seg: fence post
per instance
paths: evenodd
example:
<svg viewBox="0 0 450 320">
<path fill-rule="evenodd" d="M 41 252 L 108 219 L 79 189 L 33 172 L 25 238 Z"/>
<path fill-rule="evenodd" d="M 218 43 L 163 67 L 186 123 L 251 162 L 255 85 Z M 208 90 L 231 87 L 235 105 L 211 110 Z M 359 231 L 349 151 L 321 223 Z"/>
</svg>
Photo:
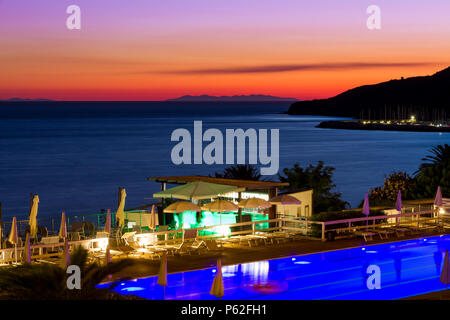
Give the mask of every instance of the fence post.
<svg viewBox="0 0 450 320">
<path fill-rule="evenodd" d="M 325 236 L 325 224 L 326 223 L 322 222 L 322 238 L 321 236 L 322 241 L 326 241 Z"/>
</svg>

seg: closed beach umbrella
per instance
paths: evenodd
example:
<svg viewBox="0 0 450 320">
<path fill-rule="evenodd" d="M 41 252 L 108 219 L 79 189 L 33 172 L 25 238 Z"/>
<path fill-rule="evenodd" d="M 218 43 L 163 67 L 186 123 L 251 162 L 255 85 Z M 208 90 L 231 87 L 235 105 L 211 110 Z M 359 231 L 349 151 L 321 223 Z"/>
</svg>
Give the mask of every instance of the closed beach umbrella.
<svg viewBox="0 0 450 320">
<path fill-rule="evenodd" d="M 370 210 L 369 203 L 368 193 L 367 195 L 366 193 L 363 206 L 363 210 L 362 213 L 367 216 L 371 215 L 370 214 Z"/>
<path fill-rule="evenodd" d="M 272 205 L 267 201 L 263 199 L 252 197 L 254 198 L 250 198 L 242 200 L 238 203 L 238 207 L 241 208 L 259 209 L 263 209 L 270 208 Z"/>
<path fill-rule="evenodd" d="M 105 257 L 105 265 L 107 265 L 111 262 L 111 258 L 110 247 L 109 242 L 106 248 Z"/>
<path fill-rule="evenodd" d="M 8 239 L 9 242 L 15 246 L 15 261 L 17 264 L 17 252 L 18 234 L 16 217 L 13 217 L 13 219 L 10 233 Z"/>
<path fill-rule="evenodd" d="M 368 226 L 368 218 L 370 214 L 369 200 L 368 195 L 366 192 L 365 197 L 363 207 L 362 213 L 367 216 L 366 225 L 366 230 Z"/>
<path fill-rule="evenodd" d="M 10 234 L 9 233 L 8 241 L 12 244 L 13 244 L 17 245 L 18 241 L 18 235 L 17 224 L 16 217 L 13 217 Z"/>
<path fill-rule="evenodd" d="M 125 189 L 123 189 L 125 188 L 121 189 L 120 199 L 118 208 L 116 212 L 116 220 L 118 223 L 119 227 L 123 227 L 124 223 L 124 213 L 125 203 L 125 199 L 127 195 Z"/>
<path fill-rule="evenodd" d="M 445 253 L 444 263 L 441 274 L 440 281 L 441 282 L 447 286 L 450 282 L 450 271 L 449 258 L 449 254 L 448 249 Z"/>
<path fill-rule="evenodd" d="M 221 259 L 218 259 L 217 262 L 216 274 L 210 291 L 210 294 L 215 296 L 221 299 L 224 295 L 223 279 L 222 272 L 222 268 Z"/>
<path fill-rule="evenodd" d="M 166 287 L 168 283 L 167 278 L 167 255 L 165 252 L 161 258 L 160 267 L 160 269 L 159 270 L 157 284 L 163 286 L 163 299 L 165 299 L 165 287 Z"/>
<path fill-rule="evenodd" d="M 59 236 L 60 238 L 64 238 L 67 237 L 67 233 L 66 218 L 64 210 L 62 213 L 60 228 L 59 231 Z"/>
<path fill-rule="evenodd" d="M 107 213 L 104 229 L 104 232 L 110 233 L 111 231 L 111 210 L 109 209 L 108 208 Z"/>
<path fill-rule="evenodd" d="M 434 204 L 439 207 L 442 206 L 442 195 L 440 186 L 439 185 L 437 191 Z"/>
<path fill-rule="evenodd" d="M 402 205 L 401 190 L 399 190 L 396 202 L 395 209 L 400 212 L 402 211 Z"/>
<path fill-rule="evenodd" d="M 31 238 L 36 238 L 37 236 L 37 217 L 38 209 L 39 199 L 38 195 L 33 196 L 32 205 L 30 212 L 29 219 L 29 224 L 30 228 Z"/>
<path fill-rule="evenodd" d="M 152 229 L 156 229 L 156 228 L 159 224 L 159 220 L 158 213 L 156 211 L 155 205 L 152 205 L 151 216 L 150 222 L 150 226 L 148 226 Z"/>
<path fill-rule="evenodd" d="M 26 236 L 24 251 L 24 256 L 23 254 L 24 262 L 29 263 L 31 263 L 31 255 L 30 238 L 30 233 L 27 233 Z"/>
<path fill-rule="evenodd" d="M 200 212 L 201 210 L 199 207 L 191 202 L 185 201 L 177 201 L 168 206 L 164 209 L 164 212 L 171 213 L 180 213 L 186 211 L 193 211 Z"/>
<path fill-rule="evenodd" d="M 64 248 L 62 260 L 62 265 L 65 270 L 70 264 L 70 257 L 69 246 L 69 242 L 67 237 L 68 236 L 64 237 Z"/>
</svg>

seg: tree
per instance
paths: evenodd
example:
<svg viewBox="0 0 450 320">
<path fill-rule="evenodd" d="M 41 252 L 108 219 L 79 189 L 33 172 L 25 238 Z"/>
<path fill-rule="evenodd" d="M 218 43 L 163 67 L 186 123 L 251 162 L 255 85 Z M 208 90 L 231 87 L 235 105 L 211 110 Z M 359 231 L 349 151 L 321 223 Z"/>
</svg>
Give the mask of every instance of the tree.
<svg viewBox="0 0 450 320">
<path fill-rule="evenodd" d="M 290 184 L 289 188 L 293 190 L 298 189 L 313 189 L 313 208 L 315 213 L 331 211 L 337 211 L 345 209 L 349 204 L 341 199 L 341 193 L 333 192 L 332 191 L 335 187 L 332 178 L 335 168 L 328 166 L 324 166 L 323 162 L 319 160 L 317 166 L 310 165 L 304 169 L 297 162 L 293 168 L 286 168 L 282 170 L 284 175 L 279 175 L 280 181 L 289 183 Z"/>
<path fill-rule="evenodd" d="M 374 188 L 370 190 L 369 195 L 370 204 L 373 206 L 382 205 L 380 206 L 388 205 L 392 205 L 392 203 L 396 201 L 398 195 L 398 191 L 401 190 L 403 199 L 412 199 L 414 198 L 413 194 L 416 186 L 416 180 L 410 176 L 405 172 L 397 171 L 399 172 L 392 172 L 389 176 L 385 177 L 383 186 Z"/>
<path fill-rule="evenodd" d="M 438 145 L 430 150 L 430 154 L 421 160 L 424 161 L 416 172 L 415 178 L 417 183 L 417 187 L 415 191 L 415 196 L 418 198 L 434 198 L 438 186 L 441 186 L 441 190 L 444 196 L 450 194 L 450 146 L 446 144 L 444 145 Z"/>
<path fill-rule="evenodd" d="M 259 172 L 258 168 L 252 165 L 248 164 L 237 164 L 235 165 L 234 165 L 224 169 L 223 173 L 220 173 L 216 172 L 215 175 L 216 178 L 223 178 L 243 180 L 259 180 L 261 179 L 261 175 Z"/>
<path fill-rule="evenodd" d="M 112 285 L 108 288 L 102 289 L 95 287 L 106 279 L 108 275 L 116 273 L 133 264 L 133 260 L 129 259 L 122 260 L 118 262 L 112 262 L 107 265 L 103 266 L 96 263 L 88 264 L 88 251 L 80 246 L 74 250 L 70 258 L 71 264 L 79 266 L 81 270 L 81 289 L 76 289 L 70 290 L 67 286 L 67 277 L 69 276 L 61 266 L 54 264 L 24 264 L 19 266 L 0 269 L 0 286 L 1 298 L 6 299 L 29 300 L 69 300 L 116 299 L 127 299 L 127 297 L 118 295 L 111 290 L 116 285 Z"/>
</svg>

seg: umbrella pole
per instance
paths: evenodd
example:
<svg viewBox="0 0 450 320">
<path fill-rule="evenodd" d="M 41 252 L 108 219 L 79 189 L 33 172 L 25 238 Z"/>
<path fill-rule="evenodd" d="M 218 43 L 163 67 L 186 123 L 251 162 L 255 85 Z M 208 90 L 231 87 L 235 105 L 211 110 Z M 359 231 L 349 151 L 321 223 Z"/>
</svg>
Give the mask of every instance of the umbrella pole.
<svg viewBox="0 0 450 320">
<path fill-rule="evenodd" d="M 17 265 L 17 244 L 15 244 L 15 262 Z"/>
</svg>

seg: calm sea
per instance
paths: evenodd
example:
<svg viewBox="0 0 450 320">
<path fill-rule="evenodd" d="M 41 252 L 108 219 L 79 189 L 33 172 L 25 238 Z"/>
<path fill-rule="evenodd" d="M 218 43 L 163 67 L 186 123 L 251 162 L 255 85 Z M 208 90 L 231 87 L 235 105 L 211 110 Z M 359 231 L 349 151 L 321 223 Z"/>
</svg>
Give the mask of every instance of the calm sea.
<svg viewBox="0 0 450 320">
<path fill-rule="evenodd" d="M 364 131 L 351 131 L 314 128 L 320 121 L 331 118 L 308 116 L 289 116 L 281 113 L 288 109 L 290 103 L 190 103 L 149 102 L 145 103 L 62 103 L 0 104 L 0 200 L 3 205 L 3 216 L 27 216 L 29 193 L 38 193 L 40 198 L 39 216 L 58 215 L 64 209 L 69 215 L 94 213 L 107 208 L 115 209 L 117 205 L 117 190 L 120 185 L 127 190 L 127 208 L 134 207 L 153 202 L 150 197 L 161 188 L 159 184 L 145 180 L 151 176 L 178 175 L 207 175 L 222 170 L 225 166 L 191 165 L 173 165 L 169 156 L 174 143 L 170 141 L 171 132 L 178 127 L 193 130 L 193 120 L 202 120 L 204 128 L 232 129 L 239 128 L 280 128 L 280 170 L 297 162 L 303 167 L 321 160 L 336 168 L 334 178 L 337 190 L 343 194 L 343 198 L 355 206 L 361 201 L 368 189 L 382 184 L 384 175 L 398 169 L 413 173 L 430 148 L 438 144 L 448 143 L 449 133 L 431 133 Z"/>
</svg>

